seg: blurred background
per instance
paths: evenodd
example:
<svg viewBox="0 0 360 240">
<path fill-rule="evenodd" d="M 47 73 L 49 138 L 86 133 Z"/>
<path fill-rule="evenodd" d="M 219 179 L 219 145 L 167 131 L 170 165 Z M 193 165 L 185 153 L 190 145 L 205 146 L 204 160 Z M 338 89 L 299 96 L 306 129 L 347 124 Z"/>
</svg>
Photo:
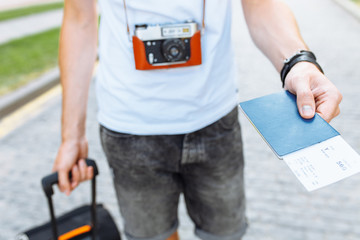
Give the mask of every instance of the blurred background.
<svg viewBox="0 0 360 240">
<path fill-rule="evenodd" d="M 0 0 L 0 51 L 1 55 L 0 66 L 0 96 L 10 93 L 18 88 L 27 84 L 51 69 L 56 67 L 57 63 L 57 55 L 59 32 L 59 28 L 61 23 L 63 3 L 62 1 L 46 0 L 14 0 L 10 1 Z"/>
<path fill-rule="evenodd" d="M 0 240 L 14 239 L 17 233 L 48 221 L 49 217 L 46 200 L 39 185 L 41 177 L 50 173 L 60 140 L 61 91 L 57 66 L 58 40 L 64 2 L 52 0 L 0 0 Z M 244 240 L 326 240 L 360 240 L 360 199 L 359 195 L 360 183 L 359 174 L 309 194 L 300 184 L 284 163 L 278 160 L 241 113 L 239 117 L 242 125 L 246 164 L 246 182 L 249 228 Z M 294 12 L 304 38 L 311 50 L 315 53 L 326 74 L 335 84 L 343 94 L 342 113 L 331 123 L 355 150 L 360 154 L 360 108 L 358 104 L 360 91 L 360 0 L 286 0 Z M 240 0 L 233 0 L 234 5 L 233 38 L 238 66 L 238 78 L 239 96 L 241 101 L 280 91 L 281 85 L 278 73 L 264 56 L 256 49 L 249 36 L 241 11 Z M 93 88 L 91 86 L 88 111 L 87 130 L 89 145 L 89 157 L 96 159 L 100 170 L 98 185 L 98 199 L 109 208 L 121 230 L 122 224 L 113 190 L 109 169 L 99 143 L 96 115 L 96 102 Z M 89 201 L 89 184 L 85 183 L 69 198 L 57 193 L 55 197 L 56 214 L 60 214 Z M 179 210 L 181 240 L 197 239 L 193 233 L 193 225 L 188 216 L 182 200 Z"/>
</svg>

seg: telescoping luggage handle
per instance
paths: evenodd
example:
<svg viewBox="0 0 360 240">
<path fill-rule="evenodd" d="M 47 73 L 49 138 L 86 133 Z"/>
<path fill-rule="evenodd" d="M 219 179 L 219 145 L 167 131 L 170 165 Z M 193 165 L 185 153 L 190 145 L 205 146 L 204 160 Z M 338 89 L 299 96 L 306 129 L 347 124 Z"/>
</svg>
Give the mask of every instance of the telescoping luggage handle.
<svg viewBox="0 0 360 240">
<path fill-rule="evenodd" d="M 53 231 L 53 238 L 54 240 L 58 240 L 58 232 L 56 220 L 54 210 L 52 199 L 52 196 L 54 192 L 52 186 L 56 184 L 58 184 L 58 173 L 56 172 L 54 173 L 44 177 L 41 182 L 44 191 L 48 201 L 50 213 L 52 229 Z M 96 164 L 94 160 L 88 159 L 86 159 L 86 164 L 93 167 L 94 177 L 93 175 L 91 186 L 91 196 L 92 200 L 91 207 L 91 229 L 92 239 L 95 240 L 96 232 L 96 181 L 96 177 L 98 174 L 98 169 Z M 71 172 L 68 177 L 71 178 Z"/>
</svg>

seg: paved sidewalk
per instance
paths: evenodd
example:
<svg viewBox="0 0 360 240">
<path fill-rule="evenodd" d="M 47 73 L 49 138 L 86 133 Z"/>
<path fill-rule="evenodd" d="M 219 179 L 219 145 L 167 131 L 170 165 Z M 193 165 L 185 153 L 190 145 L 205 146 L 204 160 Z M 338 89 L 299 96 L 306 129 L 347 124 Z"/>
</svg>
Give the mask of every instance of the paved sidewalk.
<svg viewBox="0 0 360 240">
<path fill-rule="evenodd" d="M 41 32 L 60 26 L 61 24 L 63 13 L 63 9 L 59 10 L 55 10 L 38 14 L 26 16 L 6 21 L 0 22 L 0 44 L 6 43 L 6 42 L 23 37 Z"/>
<path fill-rule="evenodd" d="M 310 193 L 306 192 L 284 163 L 278 160 L 245 118 L 241 115 L 240 120 L 242 124 L 246 163 L 246 171 L 247 209 L 250 226 L 244 240 L 360 240 L 360 199 L 358 195 L 360 187 L 360 174 L 320 190 Z M 40 189 L 40 177 L 48 173 L 51 169 L 60 141 L 60 121 L 61 101 L 58 95 L 33 111 L 38 112 L 23 125 L 4 138 L 0 139 L 0 239 L 12 239 L 16 233 L 48 220 L 49 216 L 44 195 Z M 342 114 L 331 123 L 355 150 L 360 153 L 360 109 L 357 105 L 360 86 L 360 74 L 359 61 L 360 23 L 330 0 L 286 0 L 295 12 L 304 38 L 310 47 L 316 54 L 327 76 L 338 86 L 344 97 L 341 107 Z M 236 14 L 233 26 L 239 72 L 239 92 L 241 101 L 282 90 L 279 77 L 273 67 L 255 47 L 251 41 L 242 17 L 236 4 Z M 109 170 L 100 146 L 98 135 L 98 125 L 96 121 L 96 103 L 92 87 L 90 94 L 87 128 L 89 144 L 89 156 L 97 159 L 101 173 L 98 182 L 98 199 L 110 209 L 120 227 L 123 224 L 119 214 L 113 189 Z M 89 198 L 89 184 L 84 184 L 69 198 L 59 194 L 54 195 L 57 213 L 61 213 L 72 208 L 74 202 L 79 204 L 87 202 Z M 193 233 L 193 226 L 186 213 L 184 202 L 181 201 L 179 212 L 181 240 L 197 240 Z"/>
</svg>

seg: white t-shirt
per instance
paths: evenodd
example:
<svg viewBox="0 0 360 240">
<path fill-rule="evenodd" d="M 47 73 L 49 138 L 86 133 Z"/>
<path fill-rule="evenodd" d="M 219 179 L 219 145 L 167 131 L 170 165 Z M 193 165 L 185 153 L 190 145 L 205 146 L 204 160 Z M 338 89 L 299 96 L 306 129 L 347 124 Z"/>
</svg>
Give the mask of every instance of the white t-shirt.
<svg viewBox="0 0 360 240">
<path fill-rule="evenodd" d="M 110 129 L 119 132 L 143 135 L 172 134 L 182 134 L 198 130 L 216 121 L 231 111 L 237 105 L 237 97 L 235 79 L 236 72 L 231 43 L 231 0 L 214 0 L 206 2 L 205 12 L 205 19 L 206 29 L 201 38 L 202 50 L 202 65 L 160 70 L 136 70 L 134 60 L 132 45 L 127 34 L 123 0 L 100 0 L 101 19 L 99 34 L 99 53 L 100 61 L 97 78 L 97 96 L 99 107 L 98 119 L 101 124 Z M 190 19 L 195 20 L 201 28 L 203 0 L 126 0 L 130 32 L 134 33 L 135 24 L 149 24 L 180 23 Z"/>
</svg>

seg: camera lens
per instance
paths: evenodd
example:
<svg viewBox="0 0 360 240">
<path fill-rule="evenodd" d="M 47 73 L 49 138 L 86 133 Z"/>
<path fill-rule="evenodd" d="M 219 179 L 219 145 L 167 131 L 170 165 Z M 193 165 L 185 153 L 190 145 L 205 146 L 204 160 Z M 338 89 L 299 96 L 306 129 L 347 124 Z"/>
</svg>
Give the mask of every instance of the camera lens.
<svg viewBox="0 0 360 240">
<path fill-rule="evenodd" d="M 169 52 L 173 57 L 177 57 L 180 52 L 178 48 L 176 46 L 172 46 L 174 47 L 171 47 Z"/>
<path fill-rule="evenodd" d="M 185 54 L 185 45 L 183 41 L 179 39 L 169 39 L 165 41 L 164 41 L 162 45 L 162 49 L 163 53 L 164 56 L 167 61 L 172 62 L 177 61 L 184 60 Z"/>
</svg>

